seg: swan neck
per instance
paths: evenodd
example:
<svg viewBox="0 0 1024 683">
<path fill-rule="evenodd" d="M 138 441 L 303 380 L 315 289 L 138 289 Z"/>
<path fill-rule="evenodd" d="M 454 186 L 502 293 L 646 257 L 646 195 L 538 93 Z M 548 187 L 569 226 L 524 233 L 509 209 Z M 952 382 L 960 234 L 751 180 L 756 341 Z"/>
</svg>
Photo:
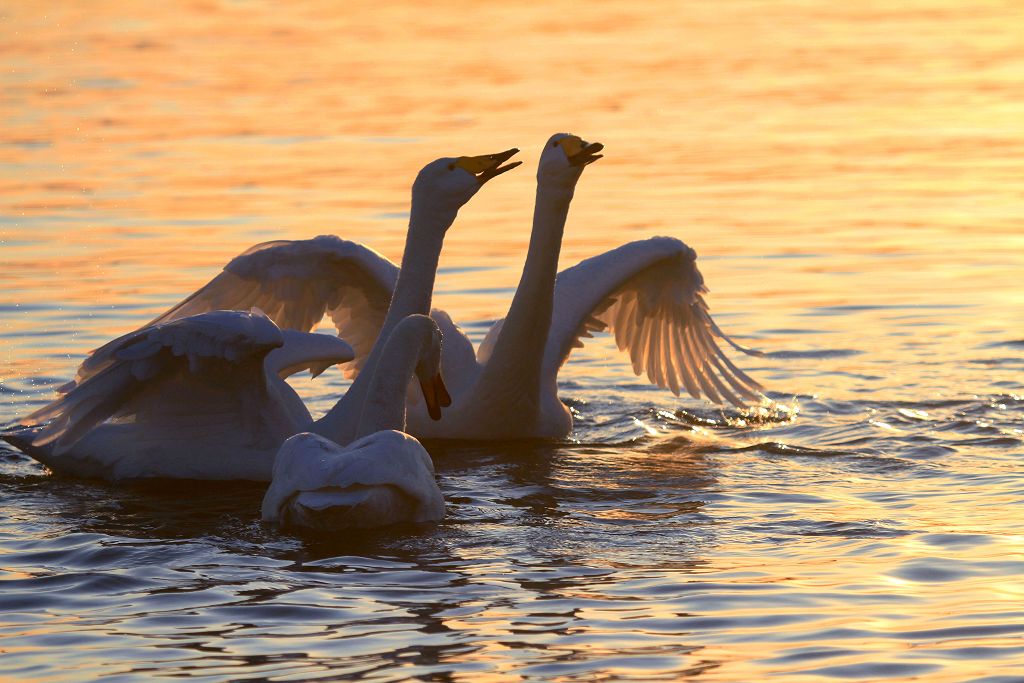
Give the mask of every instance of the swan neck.
<svg viewBox="0 0 1024 683">
<path fill-rule="evenodd" d="M 413 314 L 428 314 L 431 306 L 432 293 L 445 233 L 454 221 L 455 215 L 424 207 L 414 200 L 412 208 L 406 242 L 400 266 L 399 274 L 388 311 L 379 338 L 387 340 L 387 336 L 402 319 Z"/>
<path fill-rule="evenodd" d="M 414 193 L 406 242 L 398 277 L 390 305 L 380 332 L 360 373 L 353 382 L 348 391 L 330 411 L 315 423 L 315 432 L 343 445 L 353 441 L 368 393 L 369 385 L 378 365 L 385 344 L 394 328 L 406 317 L 413 314 L 429 314 L 435 277 L 445 232 L 455 220 L 456 212 L 446 212 L 431 206 L 429 201 L 421 200 Z"/>
<path fill-rule="evenodd" d="M 528 252 L 520 282 L 492 353 L 485 368 L 484 382 L 492 383 L 492 389 L 513 384 L 522 387 L 522 393 L 539 401 L 541 382 L 540 376 L 544 352 L 551 324 L 555 283 L 562 239 L 566 220 L 573 193 L 571 188 L 550 188 L 539 182 L 537 191 L 533 224 Z"/>
<path fill-rule="evenodd" d="M 404 431 L 406 418 L 406 392 L 424 348 L 425 341 L 413 319 L 397 326 L 384 345 L 381 355 L 367 387 L 367 392 L 354 438 L 359 438 L 384 430 L 395 430 Z"/>
<path fill-rule="evenodd" d="M 528 251 L 522 275 L 507 316 L 503 331 L 520 329 L 530 338 L 535 339 L 538 346 L 543 349 L 550 324 L 555 282 L 565 225 L 572 197 L 571 190 L 567 192 L 562 188 L 549 188 L 541 184 L 537 190 L 533 223 Z"/>
</svg>

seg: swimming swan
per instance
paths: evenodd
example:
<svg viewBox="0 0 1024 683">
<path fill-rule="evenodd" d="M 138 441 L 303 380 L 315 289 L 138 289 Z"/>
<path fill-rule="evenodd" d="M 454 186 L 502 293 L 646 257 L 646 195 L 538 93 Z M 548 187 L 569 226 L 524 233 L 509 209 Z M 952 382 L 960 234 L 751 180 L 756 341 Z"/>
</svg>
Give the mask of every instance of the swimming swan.
<svg viewBox="0 0 1024 683">
<path fill-rule="evenodd" d="M 497 154 L 439 159 L 422 168 L 413 184 L 408 233 L 402 260 L 402 270 L 372 249 L 328 235 L 309 240 L 268 242 L 256 245 L 231 261 L 216 278 L 147 325 L 153 325 L 212 310 L 241 310 L 258 306 L 281 327 L 308 331 L 327 314 L 334 322 L 340 336 L 355 348 L 355 359 L 342 369 L 356 380 L 338 404 L 310 429 L 342 445 L 353 440 L 369 374 L 359 371 L 372 369 L 377 361 L 375 341 L 386 338 L 395 325 L 410 314 L 429 314 L 435 276 L 445 233 L 454 222 L 460 209 L 486 182 L 518 166 L 521 162 L 505 163 L 520 150 L 514 148 Z M 80 375 L 93 365 L 103 365 L 109 354 L 107 345 L 95 350 L 79 370 Z"/>
<path fill-rule="evenodd" d="M 441 334 L 435 322 L 425 315 L 410 315 L 395 326 L 380 353 L 380 360 L 369 383 L 354 442 L 342 447 L 318 434 L 304 433 L 290 437 L 282 446 L 275 462 L 272 481 L 263 500 L 262 519 L 288 527 L 301 527 L 325 530 L 374 527 L 406 522 L 436 522 L 444 517 L 444 501 L 436 482 L 431 457 L 416 439 L 402 432 L 405 428 L 405 395 L 411 378 L 415 375 L 425 393 L 438 392 L 442 405 L 446 391 L 440 379 Z"/>
<path fill-rule="evenodd" d="M 568 208 L 584 168 L 601 156 L 602 144 L 586 142 L 574 135 L 556 134 L 549 139 L 539 161 L 533 228 L 525 266 L 507 316 L 493 325 L 474 355 L 470 341 L 452 324 L 442 325 L 447 350 L 443 361 L 453 403 L 441 422 L 430 424 L 419 409 L 409 411 L 409 431 L 422 438 L 563 438 L 572 432 L 572 416 L 557 394 L 557 373 L 571 353 L 596 331 L 611 331 L 620 350 L 628 353 L 637 376 L 644 372 L 652 383 L 677 395 L 684 389 L 696 399 L 703 395 L 717 403 L 726 400 L 738 406 L 760 399 L 760 385 L 733 364 L 714 341 L 717 336 L 744 352 L 755 354 L 728 339 L 711 318 L 703 295 L 707 292 L 692 249 L 677 239 L 662 236 L 629 243 L 556 273 Z M 448 322 L 447 316 L 437 316 L 442 323 Z"/>
<path fill-rule="evenodd" d="M 352 288 L 326 288 L 315 278 L 309 278 L 308 262 L 300 261 L 308 246 L 287 244 L 251 249 L 240 261 L 268 278 L 266 290 L 228 269 L 197 293 L 141 329 L 98 348 L 79 368 L 75 380 L 61 390 L 67 395 L 20 421 L 30 429 L 16 430 L 0 436 L 57 471 L 116 479 L 151 477 L 269 480 L 274 456 L 284 438 L 309 428 L 341 444 L 352 441 L 371 373 L 364 373 L 331 411 L 314 425 L 303 403 L 284 381 L 270 384 L 284 414 L 253 428 L 250 392 L 262 397 L 263 370 L 271 374 L 309 367 L 316 374 L 326 366 L 322 358 L 303 358 L 305 346 L 326 336 L 284 332 L 266 320 L 283 337 L 275 364 L 264 369 L 254 362 L 237 381 L 205 384 L 202 372 L 183 376 L 177 364 L 160 369 L 165 372 L 148 375 L 146 414 L 154 418 L 102 424 L 105 419 L 133 410 L 138 386 L 114 387 L 105 379 L 116 373 L 135 372 L 123 346 L 141 340 L 157 354 L 166 345 L 174 356 L 203 355 L 207 342 L 200 332 L 211 320 L 170 325 L 221 307 L 225 299 L 232 299 L 229 309 L 239 308 L 238 299 L 268 305 L 284 326 L 295 326 L 296 316 L 289 319 L 276 299 L 279 293 L 305 302 L 319 312 L 295 314 L 309 329 L 333 303 L 337 320 L 348 319 L 351 309 L 340 302 Z M 364 349 L 362 363 L 370 371 L 376 362 L 374 347 L 407 314 L 428 312 L 433 278 L 445 232 L 454 221 L 458 210 L 489 180 L 519 164 L 502 164 L 518 151 L 513 149 L 496 155 L 437 159 L 422 169 L 414 183 L 406 257 L 406 277 L 399 278 L 393 265 L 391 287 L 383 297 L 394 302 Z M 252 341 L 233 328 L 225 331 L 223 361 L 243 357 Z M 342 244 L 311 264 L 314 269 L 335 266 L 347 253 L 366 254 L 366 249 L 345 252 Z M 336 339 L 346 352 L 331 357 L 326 365 L 354 359 L 352 348 Z M 325 268 L 331 276 L 359 271 L 357 259 L 350 270 Z M 289 257 L 278 261 L 265 257 L 282 247 Z M 185 340 L 198 333 L 198 349 L 192 349 Z M 44 435 L 38 433 L 44 420 L 53 420 Z M 239 370 L 229 365 L 218 373 L 239 374 Z M 204 397 L 206 403 L 192 402 L 193 391 Z M 367 300 L 358 289 L 352 296 L 357 300 Z M 356 325 L 353 336 L 365 343 Z M 217 321 L 226 324 L 231 316 L 221 316 Z M 428 276 L 425 292 L 418 284 Z M 244 345 L 238 349 L 227 340 Z M 436 404 L 427 410 L 437 414 Z"/>
</svg>

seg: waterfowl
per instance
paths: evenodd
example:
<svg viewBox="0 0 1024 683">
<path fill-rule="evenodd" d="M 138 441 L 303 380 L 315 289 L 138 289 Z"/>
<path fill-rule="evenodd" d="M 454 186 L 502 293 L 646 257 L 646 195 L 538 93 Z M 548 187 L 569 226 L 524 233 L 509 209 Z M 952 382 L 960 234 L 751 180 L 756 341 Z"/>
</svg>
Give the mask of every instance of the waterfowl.
<svg viewBox="0 0 1024 683">
<path fill-rule="evenodd" d="M 704 396 L 717 403 L 726 400 L 738 406 L 760 399 L 760 385 L 732 363 L 715 342 L 716 336 L 743 352 L 755 353 L 729 340 L 711 318 L 703 295 L 707 292 L 692 249 L 676 238 L 659 237 L 628 243 L 557 273 L 557 265 L 566 220 L 575 187 L 585 167 L 600 158 L 601 143 L 588 143 L 575 135 L 557 134 L 549 139 L 539 161 L 533 228 L 525 266 L 507 316 L 493 325 L 474 355 L 470 341 L 443 315 L 437 315 L 446 340 L 445 369 L 453 401 L 442 422 L 430 423 L 418 408 L 409 412 L 409 431 L 421 438 L 507 439 L 512 438 L 562 438 L 572 433 L 572 414 L 557 396 L 557 374 L 572 352 L 596 331 L 612 332 L 620 350 L 627 352 L 637 375 L 645 372 L 651 382 L 678 395 L 683 388 L 694 398 Z"/>
<path fill-rule="evenodd" d="M 351 287 L 336 279 L 326 282 L 310 276 L 310 268 L 328 278 L 359 271 L 368 261 L 359 261 L 370 250 L 350 248 L 334 239 L 264 245 L 249 250 L 209 284 L 143 328 L 100 347 L 80 366 L 75 380 L 64 389 L 65 396 L 21 421 L 29 428 L 9 432 L 1 436 L 54 469 L 80 475 L 110 478 L 165 477 L 269 480 L 275 452 L 285 438 L 305 429 L 313 430 L 338 443 L 348 443 L 354 436 L 368 383 L 380 352 L 373 349 L 401 319 L 412 313 L 426 313 L 443 238 L 461 206 L 470 200 L 484 183 L 519 164 L 506 162 L 518 149 L 499 154 L 434 160 L 420 171 L 413 185 L 404 279 L 395 267 L 378 269 L 393 288 L 382 294 L 380 281 L 366 291 Z M 192 319 L 220 307 L 238 309 L 240 300 L 267 306 L 287 326 L 312 326 L 329 308 L 344 333 L 349 330 L 353 300 L 379 311 L 380 301 L 390 302 L 369 340 L 358 332 L 365 319 L 350 330 L 365 354 L 358 358 L 348 344 L 326 364 L 357 359 L 367 370 L 326 416 L 313 424 L 305 407 L 284 381 L 271 387 L 287 398 L 254 440 L 234 424 L 252 420 L 247 396 L 258 389 L 267 372 L 304 368 L 303 348 L 310 343 L 276 328 L 281 343 L 266 348 L 267 338 L 246 336 L 233 327 L 223 332 L 232 343 L 221 340 L 223 361 L 253 358 L 239 382 L 209 382 L 209 407 L 194 409 L 191 397 L 207 379 L 204 373 L 182 374 L 176 364 L 155 375 L 148 374 L 148 412 L 161 417 L 154 422 L 121 420 L 121 413 L 132 415 L 138 387 L 111 386 L 110 376 L 136 373 L 139 359 L 127 356 L 144 347 L 159 355 L 162 342 L 174 357 L 200 355 L 207 342 L 200 331 L 210 324 L 211 318 Z M 255 361 L 281 346 L 276 362 L 265 368 Z M 163 424 L 162 420 L 183 425 L 166 433 L 150 427 Z M 267 325 L 252 323 L 253 331 L 272 337 Z M 324 363 L 315 357 L 304 365 L 322 371 Z M 187 458 L 176 450 L 184 444 L 195 446 Z M 217 321 L 230 325 L 241 324 L 225 313 Z M 240 373 L 230 363 L 221 373 Z M 125 446 L 109 453 L 112 441 Z M 245 352 L 252 345 L 267 353 Z M 191 434 L 186 442 L 177 439 L 181 434 Z M 208 415 L 228 421 L 222 424 Z"/>
<path fill-rule="evenodd" d="M 342 446 L 319 435 L 307 432 L 290 437 L 281 447 L 274 466 L 273 477 L 262 504 L 262 520 L 284 526 L 328 530 L 375 527 L 410 522 L 435 522 L 444 517 L 444 501 L 436 482 L 431 457 L 417 440 L 405 433 L 405 396 L 412 376 L 417 378 L 425 396 L 437 396 L 437 401 L 427 400 L 435 406 L 447 404 L 447 394 L 441 378 L 441 334 L 435 322 L 425 315 L 410 315 L 396 325 L 379 353 L 379 360 L 368 384 L 353 443 Z"/>
</svg>

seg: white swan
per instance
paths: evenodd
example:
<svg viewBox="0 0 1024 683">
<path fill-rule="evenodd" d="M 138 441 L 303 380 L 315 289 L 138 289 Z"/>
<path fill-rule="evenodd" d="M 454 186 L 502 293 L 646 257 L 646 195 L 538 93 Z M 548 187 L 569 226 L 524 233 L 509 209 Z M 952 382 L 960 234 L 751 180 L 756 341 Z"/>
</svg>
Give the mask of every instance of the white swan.
<svg viewBox="0 0 1024 683">
<path fill-rule="evenodd" d="M 351 291 L 334 279 L 330 288 L 290 263 L 265 260 L 266 252 L 277 250 L 302 254 L 307 244 L 287 244 L 251 249 L 240 262 L 268 277 L 270 293 L 229 269 L 197 293 L 141 329 L 98 348 L 80 367 L 75 381 L 61 389 L 66 395 L 20 422 L 30 427 L 0 436 L 58 472 L 115 479 L 150 477 L 269 480 L 275 452 L 286 437 L 310 428 L 343 444 L 353 439 L 370 373 L 365 373 L 331 411 L 313 426 L 306 408 L 286 383 L 269 381 L 269 376 L 309 367 L 316 374 L 329 364 L 353 360 L 352 348 L 335 339 L 331 358 L 306 357 L 309 345 L 323 344 L 324 335 L 285 332 L 288 344 L 264 367 L 255 349 L 263 350 L 276 327 L 269 321 L 250 324 L 251 337 L 224 311 L 218 318 L 200 317 L 229 298 L 237 309 L 239 299 L 268 306 L 286 325 L 302 318 L 308 328 L 333 304 L 337 321 L 351 320 L 352 306 L 339 303 Z M 393 278 L 395 304 L 368 342 L 381 338 L 405 315 L 428 311 L 433 278 L 445 231 L 454 222 L 458 209 L 472 198 L 484 182 L 518 165 L 504 164 L 517 150 L 494 155 L 438 159 L 422 169 L 414 183 L 407 248 L 407 278 Z M 210 348 L 207 329 L 215 321 L 229 328 L 213 335 L 213 356 L 228 362 L 206 376 L 209 364 L 189 362 L 190 374 L 182 373 L 180 363 L 159 364 L 140 350 L 156 357 L 208 357 Z M 333 250 L 313 265 L 326 268 L 329 278 L 344 270 L 331 261 L 336 255 L 371 253 L 363 248 L 344 252 L 344 245 L 330 239 Z M 304 301 L 308 309 L 289 308 L 290 319 L 276 299 L 282 290 L 291 302 Z M 363 362 L 372 370 L 379 352 L 367 347 Z M 263 398 L 266 380 L 274 393 L 267 405 L 251 397 Z M 437 415 L 439 397 L 428 392 L 426 402 Z M 351 296 L 371 308 L 368 298 L 358 289 Z M 429 274 L 429 282 L 425 294 L 416 284 Z M 237 359 L 252 359 L 239 368 L 232 365 Z M 364 343 L 357 323 L 352 336 Z M 356 273 L 362 262 L 349 261 Z M 124 377 L 126 385 L 110 380 Z"/>
<path fill-rule="evenodd" d="M 262 520 L 286 526 L 330 530 L 374 527 L 406 522 L 437 522 L 444 517 L 444 501 L 436 482 L 431 457 L 416 439 L 402 432 L 405 427 L 405 397 L 411 377 L 415 375 L 426 392 L 437 391 L 444 395 L 444 385 L 440 380 L 441 334 L 433 320 L 423 315 L 411 315 L 398 323 L 380 352 L 380 360 L 367 387 L 366 398 L 358 424 L 355 441 L 343 447 L 319 435 L 305 432 L 291 437 L 281 446 L 274 466 L 273 478 L 262 503 Z"/>
<path fill-rule="evenodd" d="M 557 398 L 557 373 L 572 351 L 597 330 L 613 332 L 619 349 L 628 352 L 637 376 L 644 371 L 651 382 L 678 395 L 682 388 L 696 399 L 703 395 L 717 403 L 727 400 L 738 406 L 761 399 L 759 385 L 732 363 L 715 343 L 716 335 L 743 352 L 757 354 L 730 341 L 711 319 L 703 295 L 707 291 L 695 263 L 696 253 L 676 238 L 658 237 L 626 244 L 556 274 L 563 232 L 574 189 L 584 167 L 601 156 L 602 144 L 589 144 L 574 135 L 556 134 L 549 139 L 540 158 L 533 229 L 523 274 L 506 318 L 495 323 L 474 355 L 470 342 L 444 316 L 438 315 L 446 341 L 445 370 L 453 401 L 442 422 L 431 424 L 417 407 L 409 412 L 409 431 L 422 438 L 563 438 L 572 432 L 572 413 Z"/>
<path fill-rule="evenodd" d="M 311 424 L 310 413 L 282 377 L 307 367 L 315 374 L 335 363 L 349 360 L 355 355 L 350 345 L 332 336 L 281 330 L 261 312 L 214 311 L 151 326 L 111 341 L 106 347 L 106 360 L 83 367 L 75 381 L 62 388 L 63 396 L 21 420 L 29 428 L 2 435 L 5 439 L 58 473 L 115 480 L 157 477 L 207 479 L 269 479 L 275 454 L 284 439 Z"/>
</svg>

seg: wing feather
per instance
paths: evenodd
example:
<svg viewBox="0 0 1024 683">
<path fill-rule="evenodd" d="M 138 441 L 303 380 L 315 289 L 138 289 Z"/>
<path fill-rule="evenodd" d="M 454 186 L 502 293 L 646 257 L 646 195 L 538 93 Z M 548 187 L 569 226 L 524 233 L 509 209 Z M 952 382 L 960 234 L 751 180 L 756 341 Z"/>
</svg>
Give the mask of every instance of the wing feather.
<svg viewBox="0 0 1024 683">
<path fill-rule="evenodd" d="M 627 353 L 636 375 L 645 374 L 652 383 L 679 395 L 681 388 L 695 398 L 703 396 L 716 403 L 727 401 L 738 406 L 761 400 L 761 386 L 733 363 L 723 352 L 715 339 L 720 339 L 739 351 L 752 355 L 762 355 L 736 343 L 722 332 L 711 317 L 704 296 L 707 292 L 702 276 L 697 268 L 695 252 L 679 240 L 667 237 L 657 237 L 629 243 L 560 272 L 557 279 L 551 332 L 545 352 L 545 371 L 556 373 L 572 351 L 595 331 L 607 330 L 612 333 L 619 349 Z"/>
<path fill-rule="evenodd" d="M 108 361 L 102 369 L 72 383 L 58 399 L 22 419 L 21 424 L 46 424 L 33 441 L 34 447 L 56 442 L 55 453 L 64 452 L 94 427 L 112 417 L 130 411 L 133 400 L 149 386 L 188 373 L 220 371 L 214 386 L 224 384 L 223 377 L 230 374 L 241 390 L 266 392 L 266 376 L 263 370 L 263 357 L 283 343 L 282 332 L 262 314 L 219 311 L 159 324 L 131 333 L 111 342 Z"/>
<path fill-rule="evenodd" d="M 342 337 L 355 349 L 355 358 L 343 368 L 349 376 L 356 374 L 370 351 L 383 323 L 398 274 L 398 267 L 376 251 L 361 244 L 326 235 L 307 240 L 267 242 L 254 246 L 232 260 L 211 281 L 141 329 L 202 313 L 221 310 L 247 311 L 254 307 L 259 308 L 281 328 L 308 332 L 328 314 Z M 82 381 L 109 366 L 115 340 L 93 352 L 79 368 L 77 380 Z"/>
</svg>

